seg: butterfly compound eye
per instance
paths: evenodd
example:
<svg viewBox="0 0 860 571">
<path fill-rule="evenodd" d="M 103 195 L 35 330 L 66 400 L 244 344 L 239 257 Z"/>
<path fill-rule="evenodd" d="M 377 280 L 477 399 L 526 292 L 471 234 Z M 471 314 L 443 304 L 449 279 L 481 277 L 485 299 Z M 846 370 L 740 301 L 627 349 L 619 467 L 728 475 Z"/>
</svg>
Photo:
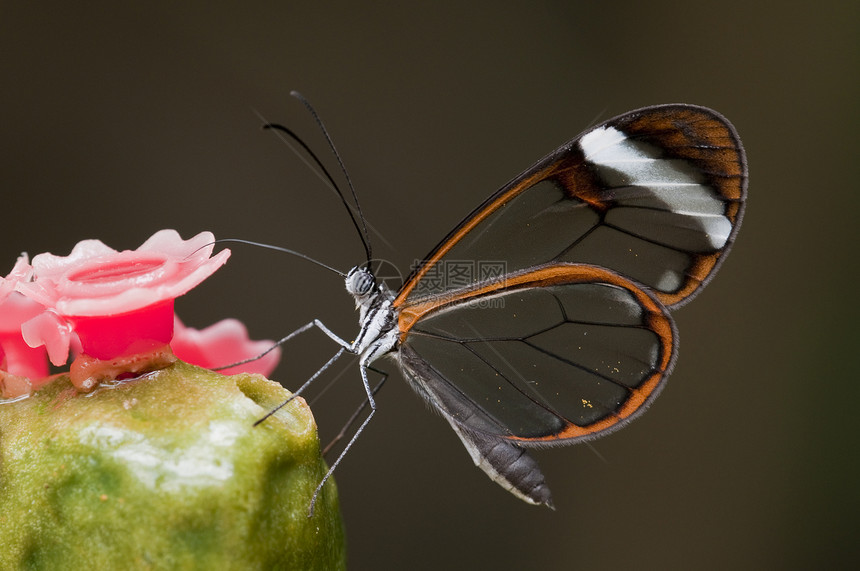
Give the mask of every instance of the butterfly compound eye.
<svg viewBox="0 0 860 571">
<path fill-rule="evenodd" d="M 375 285 L 375 279 L 372 274 L 365 269 L 360 267 L 356 267 L 351 270 L 347 276 L 346 281 L 346 288 L 351 295 L 358 296 L 363 296 L 369 293 Z"/>
</svg>

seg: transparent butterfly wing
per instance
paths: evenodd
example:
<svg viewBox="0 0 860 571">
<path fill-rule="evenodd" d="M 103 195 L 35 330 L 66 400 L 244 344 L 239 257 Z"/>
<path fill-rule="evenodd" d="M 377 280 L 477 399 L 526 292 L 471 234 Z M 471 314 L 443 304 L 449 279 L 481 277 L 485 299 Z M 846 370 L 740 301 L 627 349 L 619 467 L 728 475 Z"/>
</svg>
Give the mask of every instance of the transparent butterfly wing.
<svg viewBox="0 0 860 571">
<path fill-rule="evenodd" d="M 733 242 L 741 221 L 746 193 L 747 168 L 744 152 L 735 130 L 727 120 L 713 110 L 689 105 L 665 105 L 632 111 L 593 128 L 555 151 L 498 191 L 453 230 L 413 272 L 397 296 L 396 305 L 404 305 L 464 288 L 502 275 L 553 262 L 586 263 L 608 268 L 651 289 L 666 306 L 676 306 L 692 298 L 714 273 Z"/>
<path fill-rule="evenodd" d="M 706 108 L 684 105 L 665 105 L 632 111 L 595 127 L 553 152 L 490 197 L 457 227 L 414 270 L 394 300 L 400 334 L 397 353 L 400 365 L 415 390 L 448 420 L 477 465 L 495 481 L 527 502 L 552 506 L 550 494 L 538 465 L 524 450 L 528 446 L 572 443 L 616 430 L 643 412 L 659 393 L 673 365 L 677 349 L 677 333 L 667 310 L 691 300 L 713 275 L 733 243 L 743 215 L 747 177 L 745 154 L 734 128 L 722 116 Z"/>
<path fill-rule="evenodd" d="M 676 332 L 669 314 L 654 296 L 616 273 L 591 266 L 561 263 L 513 274 L 491 283 L 464 291 L 442 303 L 412 305 L 400 313 L 401 364 L 421 393 L 448 416 L 468 430 L 501 436 L 524 445 L 582 439 L 622 425 L 640 412 L 656 396 L 674 360 Z"/>
</svg>

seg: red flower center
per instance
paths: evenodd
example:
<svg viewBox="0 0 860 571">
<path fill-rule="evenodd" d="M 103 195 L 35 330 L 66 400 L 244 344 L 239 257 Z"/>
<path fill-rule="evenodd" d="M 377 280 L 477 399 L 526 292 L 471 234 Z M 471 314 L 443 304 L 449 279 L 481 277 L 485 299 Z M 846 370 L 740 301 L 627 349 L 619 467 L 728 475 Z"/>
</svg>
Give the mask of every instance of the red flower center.
<svg viewBox="0 0 860 571">
<path fill-rule="evenodd" d="M 100 359 L 112 359 L 121 355 L 148 351 L 157 346 L 169 343 L 173 334 L 173 313 L 174 299 L 170 299 L 138 310 L 122 314 L 105 316 L 79 316 L 70 318 L 74 325 L 74 329 L 80 339 L 83 351 L 87 355 Z"/>
</svg>

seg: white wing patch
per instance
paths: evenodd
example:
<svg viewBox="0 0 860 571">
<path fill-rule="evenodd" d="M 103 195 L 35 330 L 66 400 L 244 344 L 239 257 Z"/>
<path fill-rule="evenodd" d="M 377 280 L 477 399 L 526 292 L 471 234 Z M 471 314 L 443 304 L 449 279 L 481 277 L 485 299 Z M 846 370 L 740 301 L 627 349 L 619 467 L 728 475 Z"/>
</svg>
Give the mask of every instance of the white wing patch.
<svg viewBox="0 0 860 571">
<path fill-rule="evenodd" d="M 732 223 L 725 215 L 724 203 L 713 189 L 706 184 L 702 175 L 693 165 L 681 159 L 665 159 L 658 148 L 643 142 L 630 140 L 622 131 L 610 126 L 603 126 L 584 135 L 579 143 L 586 159 L 597 167 L 602 182 L 616 191 L 615 202 L 619 205 L 607 215 L 607 221 L 631 232 L 671 246 L 681 245 L 677 242 L 679 236 L 688 235 L 691 230 L 701 235 L 695 247 L 718 249 L 724 247 L 732 231 Z M 654 209 L 670 215 L 661 217 L 647 216 L 651 223 L 660 218 L 668 224 L 665 233 L 652 234 L 637 221 L 643 209 Z"/>
</svg>

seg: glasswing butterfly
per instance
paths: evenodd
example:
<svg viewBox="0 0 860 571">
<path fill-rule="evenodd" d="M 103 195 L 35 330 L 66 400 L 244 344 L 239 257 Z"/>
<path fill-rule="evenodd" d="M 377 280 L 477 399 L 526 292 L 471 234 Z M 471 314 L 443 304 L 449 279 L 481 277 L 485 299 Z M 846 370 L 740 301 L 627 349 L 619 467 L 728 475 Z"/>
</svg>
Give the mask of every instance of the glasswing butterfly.
<svg viewBox="0 0 860 571">
<path fill-rule="evenodd" d="M 676 359 L 678 334 L 669 311 L 691 300 L 713 276 L 735 239 L 743 214 L 747 181 L 745 153 L 734 127 L 717 112 L 697 105 L 671 104 L 643 108 L 620 115 L 582 133 L 503 186 L 454 228 L 414 270 L 396 293 L 374 276 L 366 224 L 356 200 L 358 219 L 347 207 L 365 246 L 368 261 L 345 275 L 346 289 L 355 298 L 360 314 L 360 330 L 354 342 L 344 341 L 316 319 L 283 340 L 317 326 L 342 347 L 296 394 L 346 351 L 358 355 L 361 376 L 371 410 L 317 488 L 310 510 L 320 489 L 371 418 L 376 408 L 367 372 L 375 361 L 386 356 L 396 361 L 412 388 L 449 422 L 475 462 L 490 478 L 526 502 L 552 506 L 550 490 L 528 447 L 571 444 L 609 434 L 639 416 L 661 391 Z M 343 169 L 331 140 L 312 108 L 298 93 L 292 93 L 311 110 Z M 309 149 L 286 128 L 268 124 L 289 134 Z M 465 264 L 473 271 L 451 273 Z"/>
</svg>

